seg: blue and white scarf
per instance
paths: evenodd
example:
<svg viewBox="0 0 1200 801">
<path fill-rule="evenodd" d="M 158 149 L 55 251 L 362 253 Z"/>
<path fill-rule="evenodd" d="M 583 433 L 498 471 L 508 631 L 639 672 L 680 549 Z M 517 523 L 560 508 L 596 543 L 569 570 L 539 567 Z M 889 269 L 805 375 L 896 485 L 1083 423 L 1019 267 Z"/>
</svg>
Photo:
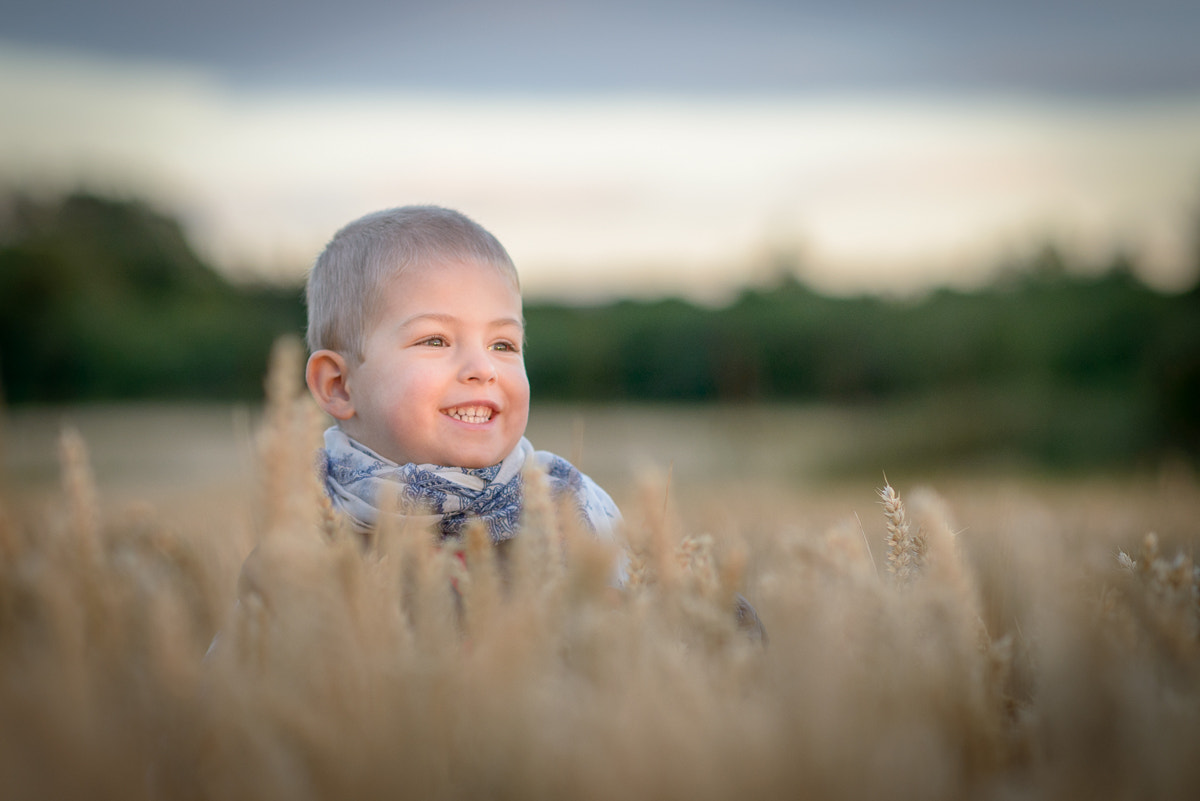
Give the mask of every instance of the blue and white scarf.
<svg viewBox="0 0 1200 801">
<path fill-rule="evenodd" d="M 336 424 L 324 432 L 323 473 L 325 488 L 335 508 L 346 514 L 359 529 L 371 529 L 379 522 L 382 504 L 397 503 L 400 516 L 437 525 L 444 538 L 459 535 L 470 519 L 477 518 L 484 522 L 494 543 L 512 538 L 518 531 L 523 498 L 522 472 L 529 463 L 546 473 L 552 498 L 569 497 L 583 524 L 598 538 L 613 541 L 621 514 L 606 492 L 564 459 L 546 451 L 535 451 L 527 439 L 522 438 L 514 450 L 497 465 L 476 469 L 419 464 L 396 464 L 349 437 Z"/>
</svg>

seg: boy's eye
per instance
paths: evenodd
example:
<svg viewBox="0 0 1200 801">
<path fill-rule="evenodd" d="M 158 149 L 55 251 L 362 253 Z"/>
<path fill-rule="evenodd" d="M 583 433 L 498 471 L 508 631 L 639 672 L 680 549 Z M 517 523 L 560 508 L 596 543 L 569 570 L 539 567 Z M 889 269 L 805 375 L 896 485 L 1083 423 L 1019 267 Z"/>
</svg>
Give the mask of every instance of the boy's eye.
<svg viewBox="0 0 1200 801">
<path fill-rule="evenodd" d="M 422 340 L 419 344 L 435 347 L 444 347 L 446 343 L 445 339 L 440 336 L 433 336 Z"/>
<path fill-rule="evenodd" d="M 493 350 L 512 352 L 517 352 L 518 348 L 514 343 L 505 341 L 495 343 L 491 346 Z"/>
</svg>

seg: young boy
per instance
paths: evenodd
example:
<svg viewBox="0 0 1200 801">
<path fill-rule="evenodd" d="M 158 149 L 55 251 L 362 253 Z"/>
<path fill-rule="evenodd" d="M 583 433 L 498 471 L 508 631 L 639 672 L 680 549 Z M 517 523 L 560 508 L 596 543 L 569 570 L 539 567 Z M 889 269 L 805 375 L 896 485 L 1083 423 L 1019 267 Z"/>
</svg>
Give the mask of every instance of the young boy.
<svg viewBox="0 0 1200 801">
<path fill-rule="evenodd" d="M 372 213 L 340 229 L 317 259 L 308 279 L 307 385 L 320 407 L 338 422 L 325 432 L 325 487 L 334 505 L 364 531 L 374 526 L 383 514 L 392 514 L 397 495 L 404 509 L 423 509 L 444 536 L 457 536 L 472 517 L 482 520 L 495 544 L 515 536 L 522 506 L 522 470 L 530 464 L 545 470 L 554 498 L 567 498 L 586 528 L 601 539 L 613 540 L 620 514 L 608 494 L 564 459 L 533 448 L 525 437 L 530 393 L 523 360 L 524 326 L 518 276 L 509 255 L 493 235 L 459 212 L 431 206 L 411 206 Z"/>
</svg>

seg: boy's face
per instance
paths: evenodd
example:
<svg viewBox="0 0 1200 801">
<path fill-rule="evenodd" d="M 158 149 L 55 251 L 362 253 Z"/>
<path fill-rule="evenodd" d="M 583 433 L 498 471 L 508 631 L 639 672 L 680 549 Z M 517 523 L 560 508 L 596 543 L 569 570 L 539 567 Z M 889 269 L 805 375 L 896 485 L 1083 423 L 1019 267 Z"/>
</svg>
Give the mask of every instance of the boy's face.
<svg viewBox="0 0 1200 801">
<path fill-rule="evenodd" d="M 529 387 L 523 360 L 524 334 L 521 297 L 511 278 L 490 263 L 454 262 L 411 268 L 381 288 L 381 310 L 373 327 L 367 333 L 362 361 L 348 369 L 347 390 L 355 413 L 341 424 L 346 433 L 386 457 L 400 464 L 411 462 L 473 468 L 495 465 L 511 452 L 525 432 L 529 406 Z"/>
</svg>

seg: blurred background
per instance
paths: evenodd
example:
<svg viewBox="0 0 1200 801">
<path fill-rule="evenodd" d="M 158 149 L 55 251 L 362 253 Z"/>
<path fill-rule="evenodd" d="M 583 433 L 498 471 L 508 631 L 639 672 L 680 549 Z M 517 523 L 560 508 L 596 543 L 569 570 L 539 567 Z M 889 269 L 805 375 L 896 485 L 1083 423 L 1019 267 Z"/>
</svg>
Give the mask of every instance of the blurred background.
<svg viewBox="0 0 1200 801">
<path fill-rule="evenodd" d="M 0 374 L 7 411 L 5 459 L 11 475 L 53 477 L 53 435 L 65 419 L 85 428 L 103 481 L 197 481 L 223 471 L 252 428 L 272 340 L 303 329 L 302 283 L 309 263 L 338 226 L 370 210 L 415 202 L 458 207 L 495 233 L 515 258 L 526 290 L 534 443 L 576 457 L 599 478 L 619 482 L 647 463 L 684 477 L 763 476 L 794 483 L 853 477 L 880 484 L 881 472 L 1068 474 L 1191 471 L 1200 450 L 1200 6 L 1170 0 L 982 3 L 579 0 L 575 2 L 219 0 L 203 3 L 44 1 L 6 6 L 0 44 Z"/>
</svg>

